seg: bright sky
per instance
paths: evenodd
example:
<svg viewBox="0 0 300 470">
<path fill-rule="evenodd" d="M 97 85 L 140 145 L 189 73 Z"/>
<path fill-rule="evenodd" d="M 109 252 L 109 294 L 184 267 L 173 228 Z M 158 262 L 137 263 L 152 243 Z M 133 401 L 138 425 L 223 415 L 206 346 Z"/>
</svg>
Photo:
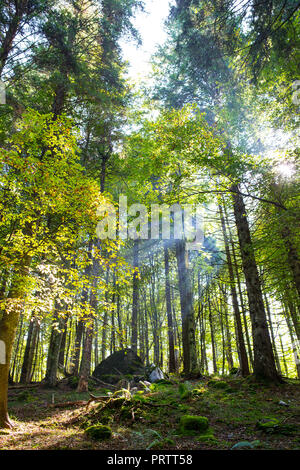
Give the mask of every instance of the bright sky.
<svg viewBox="0 0 300 470">
<path fill-rule="evenodd" d="M 139 32 L 141 36 L 143 44 L 137 48 L 133 42 L 120 41 L 123 51 L 123 56 L 125 60 L 129 61 L 130 65 L 129 71 L 129 76 L 134 80 L 145 77 L 151 70 L 149 63 L 151 56 L 155 51 L 157 44 L 162 44 L 166 38 L 166 34 L 163 27 L 164 20 L 167 18 L 169 11 L 169 4 L 173 4 L 172 0 L 145 0 L 145 13 L 139 12 L 133 22 L 134 25 Z"/>
</svg>

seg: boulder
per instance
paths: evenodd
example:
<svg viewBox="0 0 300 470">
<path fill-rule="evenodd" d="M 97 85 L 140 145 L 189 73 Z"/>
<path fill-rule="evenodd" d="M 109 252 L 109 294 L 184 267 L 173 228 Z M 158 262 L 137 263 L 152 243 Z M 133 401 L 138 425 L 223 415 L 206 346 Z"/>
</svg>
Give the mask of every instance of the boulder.
<svg viewBox="0 0 300 470">
<path fill-rule="evenodd" d="M 165 378 L 164 374 L 159 367 L 156 367 L 151 373 L 149 377 L 149 381 L 152 383 L 157 382 L 155 381 L 161 380 Z"/>
<path fill-rule="evenodd" d="M 114 384 L 118 383 L 122 379 L 127 379 L 130 381 L 136 378 L 139 380 L 145 376 L 145 369 L 141 359 L 133 350 L 128 348 L 116 352 L 101 362 L 95 369 L 92 375 L 96 378 L 110 384 Z"/>
</svg>

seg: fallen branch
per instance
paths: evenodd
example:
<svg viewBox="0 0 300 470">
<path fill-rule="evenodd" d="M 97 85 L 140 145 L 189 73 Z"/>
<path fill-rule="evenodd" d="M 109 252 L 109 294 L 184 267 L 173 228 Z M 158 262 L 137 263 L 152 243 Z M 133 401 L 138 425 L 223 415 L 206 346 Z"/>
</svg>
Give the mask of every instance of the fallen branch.
<svg viewBox="0 0 300 470">
<path fill-rule="evenodd" d="M 93 395 L 90 392 L 90 397 L 91 397 L 86 403 L 86 408 L 88 408 L 90 404 L 90 403 L 100 401 L 107 399 L 110 400 L 111 398 L 110 396 L 104 395 L 97 396 L 97 397 Z"/>
<path fill-rule="evenodd" d="M 60 408 L 74 406 L 84 406 L 88 407 L 92 402 L 97 401 L 106 400 L 104 399 L 110 400 L 111 398 L 110 396 L 102 395 L 97 397 L 91 394 L 90 395 L 91 398 L 88 401 L 84 400 L 72 401 L 50 404 L 46 405 L 49 407 L 56 408 L 56 407 Z"/>
<path fill-rule="evenodd" d="M 8 387 L 8 390 L 14 390 L 26 388 L 35 388 L 41 386 L 41 383 L 38 383 L 34 384 L 24 384 L 12 385 Z"/>
</svg>

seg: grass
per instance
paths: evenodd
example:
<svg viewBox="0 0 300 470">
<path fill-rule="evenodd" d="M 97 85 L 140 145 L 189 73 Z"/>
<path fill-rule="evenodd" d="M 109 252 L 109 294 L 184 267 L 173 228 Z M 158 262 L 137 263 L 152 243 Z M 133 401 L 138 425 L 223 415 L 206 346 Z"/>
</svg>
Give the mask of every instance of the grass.
<svg viewBox="0 0 300 470">
<path fill-rule="evenodd" d="M 184 385 L 192 392 L 182 397 L 182 387 L 177 384 L 163 383 L 151 385 L 151 391 L 147 393 L 139 392 L 131 398 L 113 400 L 102 409 L 103 404 L 94 403 L 87 410 L 85 406 L 65 408 L 57 408 L 49 407 L 54 397 L 54 403 L 89 399 L 89 393 L 80 394 L 73 390 L 61 390 L 31 389 L 29 394 L 14 391 L 9 401 L 10 415 L 16 424 L 12 432 L 0 433 L 0 449 L 7 449 L 151 449 L 230 449 L 236 444 L 243 442 L 256 442 L 253 448 L 268 449 L 300 449 L 299 415 L 300 389 L 299 382 L 291 380 L 280 386 L 263 386 L 244 379 L 222 378 L 223 385 L 219 388 L 208 384 L 208 379 L 188 382 Z M 184 415 L 203 416 L 208 419 L 210 433 L 205 436 L 183 436 L 180 432 L 180 421 Z M 94 441 L 84 432 L 87 427 L 102 424 L 112 428 L 112 437 L 104 441 Z M 274 432 L 266 432 L 257 424 L 267 419 L 279 423 Z M 288 403 L 288 407 L 279 405 L 280 400 Z M 98 395 L 103 394 L 104 390 L 97 390 L 94 394 Z"/>
</svg>

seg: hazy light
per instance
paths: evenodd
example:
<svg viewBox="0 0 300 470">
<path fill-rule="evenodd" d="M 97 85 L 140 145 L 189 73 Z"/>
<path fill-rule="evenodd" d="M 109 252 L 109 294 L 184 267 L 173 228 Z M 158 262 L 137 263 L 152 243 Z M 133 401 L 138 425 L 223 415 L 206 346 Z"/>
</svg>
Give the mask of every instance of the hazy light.
<svg viewBox="0 0 300 470">
<path fill-rule="evenodd" d="M 169 13 L 170 6 L 173 2 L 173 0 L 145 0 L 145 13 L 139 12 L 133 22 L 134 25 L 141 35 L 142 41 L 142 46 L 138 47 L 132 42 L 128 42 L 124 40 L 121 41 L 121 45 L 124 59 L 128 61 L 130 66 L 128 72 L 130 77 L 135 80 L 141 78 L 143 79 L 151 70 L 150 61 L 151 56 L 155 51 L 157 44 L 162 44 L 166 39 L 167 35 L 164 29 L 164 23 Z"/>
<path fill-rule="evenodd" d="M 280 176 L 284 178 L 291 178 L 295 173 L 295 168 L 293 164 L 291 163 L 285 162 L 281 162 L 283 163 L 278 164 L 275 168 L 276 173 Z"/>
</svg>

